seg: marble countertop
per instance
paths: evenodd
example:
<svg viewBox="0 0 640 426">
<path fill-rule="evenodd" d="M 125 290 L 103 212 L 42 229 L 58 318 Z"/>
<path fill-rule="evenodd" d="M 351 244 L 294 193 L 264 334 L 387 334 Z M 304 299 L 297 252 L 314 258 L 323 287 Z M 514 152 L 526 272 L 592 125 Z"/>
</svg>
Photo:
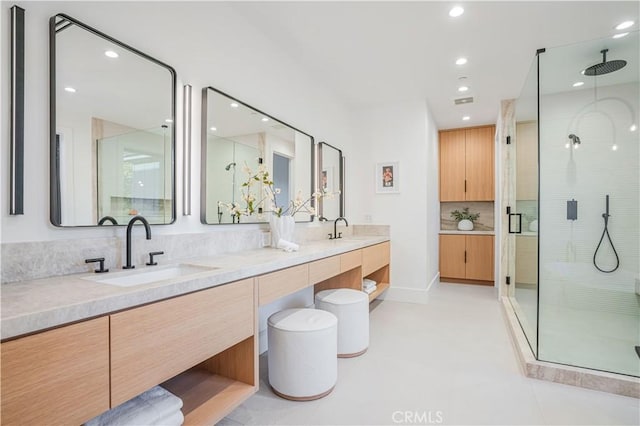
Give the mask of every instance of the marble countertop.
<svg viewBox="0 0 640 426">
<path fill-rule="evenodd" d="M 449 230 L 441 230 L 440 229 L 439 234 L 445 235 L 450 234 L 457 234 L 466 235 L 470 234 L 475 235 L 495 235 L 495 231 L 471 231 Z"/>
<path fill-rule="evenodd" d="M 326 240 L 310 242 L 300 246 L 299 251 L 289 253 L 273 248 L 265 248 L 209 257 L 186 259 L 176 263 L 216 268 L 179 277 L 131 287 L 122 287 L 96 282 L 96 274 L 91 273 L 57 276 L 49 278 L 11 283 L 2 285 L 0 333 L 2 340 L 102 315 L 148 303 L 220 285 L 362 248 L 390 240 L 385 236 L 354 236 L 338 240 Z M 124 273 L 116 271 L 104 274 L 105 278 Z M 136 271 L 151 271 L 153 267 L 144 267 Z"/>
</svg>

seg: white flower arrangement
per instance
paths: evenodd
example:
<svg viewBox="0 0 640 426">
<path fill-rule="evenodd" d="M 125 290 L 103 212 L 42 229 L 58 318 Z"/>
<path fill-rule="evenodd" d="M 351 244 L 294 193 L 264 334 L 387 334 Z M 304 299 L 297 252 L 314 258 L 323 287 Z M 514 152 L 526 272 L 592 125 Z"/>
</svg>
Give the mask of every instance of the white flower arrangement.
<svg viewBox="0 0 640 426">
<path fill-rule="evenodd" d="M 304 199 L 300 190 L 294 200 L 290 200 L 286 205 L 278 203 L 278 196 L 281 192 L 280 188 L 276 188 L 267 171 L 265 166 L 260 164 L 255 174 L 245 162 L 243 170 L 248 176 L 247 181 L 242 184 L 240 190 L 242 203 L 242 207 L 237 203 L 229 203 L 219 202 L 219 206 L 226 208 L 233 217 L 249 216 L 255 213 L 260 217 L 263 212 L 271 212 L 278 217 L 285 216 L 294 216 L 296 213 L 305 212 L 311 215 L 316 215 L 316 210 L 311 204 L 311 200 L 330 195 L 326 192 L 316 191 L 308 198 Z M 258 200 L 255 194 L 261 191 L 251 191 L 256 184 L 262 184 L 261 198 Z M 267 208 L 263 208 L 268 204 Z"/>
</svg>

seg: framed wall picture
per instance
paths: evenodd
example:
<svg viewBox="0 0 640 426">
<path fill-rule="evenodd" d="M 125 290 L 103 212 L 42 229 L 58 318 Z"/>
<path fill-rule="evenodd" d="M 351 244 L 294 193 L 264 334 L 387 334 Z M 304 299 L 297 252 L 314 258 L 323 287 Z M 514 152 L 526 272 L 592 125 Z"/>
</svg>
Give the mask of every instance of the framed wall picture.
<svg viewBox="0 0 640 426">
<path fill-rule="evenodd" d="M 399 166 L 399 162 L 386 162 L 384 163 L 377 163 L 376 166 L 375 176 L 376 182 L 376 193 L 399 193 L 399 185 L 400 181 Z"/>
</svg>

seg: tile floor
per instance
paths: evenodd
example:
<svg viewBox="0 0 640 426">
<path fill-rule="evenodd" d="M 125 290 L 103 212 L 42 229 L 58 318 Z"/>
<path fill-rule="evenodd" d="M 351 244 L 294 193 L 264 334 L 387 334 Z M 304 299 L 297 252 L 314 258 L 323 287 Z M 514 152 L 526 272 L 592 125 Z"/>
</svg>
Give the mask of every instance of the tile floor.
<svg viewBox="0 0 640 426">
<path fill-rule="evenodd" d="M 333 392 L 325 398 L 309 402 L 291 402 L 275 396 L 268 386 L 265 355 L 261 357 L 261 380 L 259 392 L 224 419 L 222 425 L 264 425 L 268 424 L 307 425 L 479 424 L 486 425 L 592 425 L 640 425 L 640 400 L 559 384 L 525 378 L 519 368 L 493 287 L 441 283 L 431 290 L 428 304 L 424 305 L 383 301 L 372 306 L 370 348 L 362 357 L 339 360 L 338 382 Z"/>
</svg>

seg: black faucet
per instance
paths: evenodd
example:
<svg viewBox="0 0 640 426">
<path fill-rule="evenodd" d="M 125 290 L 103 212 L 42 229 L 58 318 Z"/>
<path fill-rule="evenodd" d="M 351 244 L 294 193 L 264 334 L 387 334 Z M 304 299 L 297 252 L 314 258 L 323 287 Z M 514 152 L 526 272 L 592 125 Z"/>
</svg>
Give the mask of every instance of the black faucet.
<svg viewBox="0 0 640 426">
<path fill-rule="evenodd" d="M 137 215 L 132 218 L 129 222 L 127 226 L 126 235 L 126 264 L 122 269 L 132 269 L 136 266 L 131 264 L 131 235 L 133 226 L 136 221 L 140 221 L 144 225 L 146 233 L 146 239 L 149 240 L 151 239 L 151 230 L 148 222 L 143 216 Z"/>
<path fill-rule="evenodd" d="M 98 226 L 102 226 L 105 222 L 109 221 L 110 222 L 114 225 L 118 225 L 116 219 L 111 216 L 105 216 L 99 220 L 98 225 Z"/>
<path fill-rule="evenodd" d="M 341 235 L 343 233 L 337 233 L 337 223 L 340 221 L 344 221 L 346 226 L 348 227 L 348 223 L 345 217 L 338 217 L 334 222 L 334 232 L 333 236 L 330 234 L 329 233 L 330 238 L 328 239 L 337 239 L 342 238 Z"/>
</svg>

